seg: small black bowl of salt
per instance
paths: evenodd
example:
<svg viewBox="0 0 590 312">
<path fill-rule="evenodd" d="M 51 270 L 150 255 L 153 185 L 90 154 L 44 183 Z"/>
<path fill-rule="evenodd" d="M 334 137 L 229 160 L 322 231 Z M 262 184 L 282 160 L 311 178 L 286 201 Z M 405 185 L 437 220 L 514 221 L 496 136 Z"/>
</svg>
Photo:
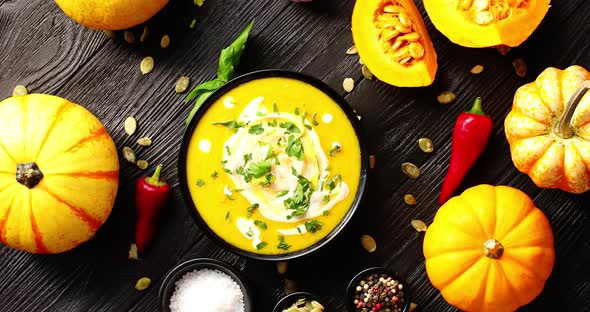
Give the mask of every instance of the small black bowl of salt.
<svg viewBox="0 0 590 312">
<path fill-rule="evenodd" d="M 161 312 L 191 312 L 195 311 L 204 312 L 254 312 L 250 292 L 237 271 L 226 263 L 218 260 L 207 258 L 199 258 L 184 262 L 176 266 L 167 274 L 159 291 L 160 306 Z"/>
</svg>

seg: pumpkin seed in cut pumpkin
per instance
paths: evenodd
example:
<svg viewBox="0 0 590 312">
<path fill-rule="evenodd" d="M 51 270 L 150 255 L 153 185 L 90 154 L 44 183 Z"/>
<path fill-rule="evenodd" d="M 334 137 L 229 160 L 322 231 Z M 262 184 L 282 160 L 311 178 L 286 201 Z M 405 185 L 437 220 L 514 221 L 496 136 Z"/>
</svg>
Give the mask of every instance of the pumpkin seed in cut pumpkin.
<svg viewBox="0 0 590 312">
<path fill-rule="evenodd" d="M 364 249 L 370 253 L 374 252 L 375 251 L 377 246 L 375 241 L 372 236 L 368 235 L 362 235 L 361 238 L 361 244 Z"/>
<path fill-rule="evenodd" d="M 125 160 L 131 163 L 136 163 L 136 155 L 134 151 L 129 147 L 124 147 L 123 150 L 123 155 Z"/>
<path fill-rule="evenodd" d="M 346 92 L 350 93 L 354 89 L 355 83 L 353 79 L 351 78 L 345 78 L 343 82 L 343 87 Z"/>
<path fill-rule="evenodd" d="M 140 69 L 142 74 L 145 75 L 149 73 L 153 70 L 154 66 L 154 60 L 152 57 L 148 56 L 143 59 L 140 65 Z"/>
<path fill-rule="evenodd" d="M 419 146 L 422 151 L 426 153 L 432 153 L 434 150 L 434 146 L 432 140 L 428 138 L 420 138 L 418 141 Z"/>
<path fill-rule="evenodd" d="M 276 265 L 277 271 L 279 275 L 283 275 L 287 272 L 288 266 L 288 262 L 282 261 L 281 262 L 277 262 Z"/>
<path fill-rule="evenodd" d="M 404 201 L 406 204 L 411 206 L 416 205 L 417 202 L 415 197 L 411 194 L 406 194 L 404 197 Z"/>
<path fill-rule="evenodd" d="M 179 78 L 176 83 L 175 88 L 176 93 L 181 93 L 185 92 L 190 84 L 190 78 L 187 76 L 183 76 Z"/>
<path fill-rule="evenodd" d="M 427 226 L 423 221 L 419 220 L 412 220 L 411 223 L 412 226 L 416 231 L 421 232 L 426 232 L 427 228 Z"/>
<path fill-rule="evenodd" d="M 369 158 L 369 164 L 371 169 L 374 169 L 375 165 L 375 157 L 374 155 L 370 155 Z"/>
<path fill-rule="evenodd" d="M 133 135 L 136 131 L 137 127 L 137 122 L 135 118 L 131 116 L 125 120 L 124 125 L 125 132 L 129 135 Z"/>
<path fill-rule="evenodd" d="M 370 71 L 366 65 L 362 65 L 362 73 L 365 79 L 372 80 L 374 76 L 373 75 Z"/>
<path fill-rule="evenodd" d="M 527 72 L 527 66 L 525 62 L 522 58 L 516 58 L 512 63 L 515 70 L 515 73 L 520 77 L 525 77 Z"/>
<path fill-rule="evenodd" d="M 149 164 L 146 160 L 138 160 L 136 164 L 139 169 L 144 170 L 148 168 Z"/>
<path fill-rule="evenodd" d="M 470 71 L 470 73 L 475 74 L 479 74 L 483 72 L 484 68 L 484 66 L 482 65 L 475 65 Z"/>
<path fill-rule="evenodd" d="M 26 87 L 22 85 L 17 85 L 13 90 L 12 96 L 23 96 L 28 94 L 28 91 Z"/>
<path fill-rule="evenodd" d="M 152 141 L 151 138 L 147 137 L 144 137 L 139 139 L 138 138 L 137 143 L 138 145 L 146 147 L 152 145 Z"/>
<path fill-rule="evenodd" d="M 357 50 L 356 46 L 353 45 L 353 46 L 347 49 L 346 52 L 347 55 L 354 55 L 358 54 L 358 50 Z"/>
<path fill-rule="evenodd" d="M 133 243 L 131 245 L 130 243 L 130 248 L 128 254 L 128 259 L 133 260 L 139 260 L 138 253 L 137 245 Z"/>
<path fill-rule="evenodd" d="M 409 177 L 415 179 L 419 177 L 421 173 L 419 168 L 415 165 L 411 163 L 405 162 L 406 163 L 402 163 L 401 168 L 403 173 L 404 173 Z"/>
<path fill-rule="evenodd" d="M 143 31 L 140 37 L 140 42 L 146 42 L 149 37 L 149 30 L 147 25 L 145 25 L 143 29 Z"/>
<path fill-rule="evenodd" d="M 169 47 L 170 43 L 170 39 L 169 35 L 164 35 L 161 39 L 160 44 L 161 48 L 165 49 Z"/>
<path fill-rule="evenodd" d="M 437 96 L 437 101 L 441 104 L 449 104 L 453 102 L 456 98 L 456 96 L 453 92 L 449 91 L 444 91 Z"/>
<path fill-rule="evenodd" d="M 135 42 L 135 35 L 130 31 L 124 31 L 123 36 L 124 34 L 124 40 L 129 44 L 134 44 Z"/>
<path fill-rule="evenodd" d="M 136 282 L 135 289 L 142 291 L 146 289 L 150 286 L 151 282 L 151 279 L 147 277 L 142 277 Z"/>
</svg>

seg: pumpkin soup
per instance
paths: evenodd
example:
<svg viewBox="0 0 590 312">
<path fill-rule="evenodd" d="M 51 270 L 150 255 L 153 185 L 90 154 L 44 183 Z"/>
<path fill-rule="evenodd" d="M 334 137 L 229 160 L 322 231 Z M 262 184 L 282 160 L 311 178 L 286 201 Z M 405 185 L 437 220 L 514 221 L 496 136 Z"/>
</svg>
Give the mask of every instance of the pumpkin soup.
<svg viewBox="0 0 590 312">
<path fill-rule="evenodd" d="M 355 198 L 361 173 L 361 153 L 357 136 L 348 118 L 335 101 L 318 89 L 304 82 L 288 78 L 264 78 L 250 81 L 231 90 L 216 100 L 203 115 L 192 135 L 188 148 L 186 165 L 189 190 L 198 212 L 207 225 L 225 241 L 242 250 L 268 255 L 289 253 L 310 247 L 331 232 L 347 213 Z"/>
</svg>

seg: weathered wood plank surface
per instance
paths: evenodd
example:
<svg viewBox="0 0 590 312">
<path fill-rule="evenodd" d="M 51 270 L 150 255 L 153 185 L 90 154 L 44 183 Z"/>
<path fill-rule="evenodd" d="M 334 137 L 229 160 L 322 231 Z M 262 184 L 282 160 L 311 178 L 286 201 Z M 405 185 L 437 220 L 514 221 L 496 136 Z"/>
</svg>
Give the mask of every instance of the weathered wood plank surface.
<svg viewBox="0 0 590 312">
<path fill-rule="evenodd" d="M 455 311 L 430 284 L 425 273 L 421 246 L 424 237 L 409 226 L 410 220 L 417 218 L 431 222 L 438 207 L 436 201 L 450 153 L 451 129 L 457 114 L 476 96 L 482 96 L 495 123 L 494 134 L 484 155 L 463 183 L 461 190 L 479 183 L 504 184 L 517 187 L 529 194 L 550 219 L 556 238 L 557 262 L 553 273 L 540 297 L 522 310 L 588 311 L 590 304 L 590 209 L 590 196 L 539 189 L 512 165 L 502 125 L 517 87 L 532 80 L 547 66 L 565 67 L 574 64 L 590 67 L 590 8 L 584 0 L 556 0 L 542 25 L 526 43 L 504 56 L 491 49 L 467 49 L 452 44 L 425 19 L 439 56 L 440 69 L 435 84 L 428 88 L 402 89 L 362 79 L 357 57 L 345 55 L 344 51 L 351 45 L 350 18 L 354 1 L 318 0 L 314 4 L 298 5 L 285 0 L 208 0 L 203 8 L 197 9 L 190 0 L 174 0 L 149 23 L 153 38 L 146 44 L 130 46 L 121 40 L 110 40 L 100 32 L 86 29 L 67 19 L 52 1 L 0 1 L 0 98 L 8 97 L 16 84 L 24 84 L 33 92 L 56 94 L 84 105 L 102 120 L 120 148 L 136 141 L 124 133 L 122 123 L 129 114 L 139 119 L 139 135 L 149 135 L 155 140 L 155 147 L 137 150 L 140 157 L 167 166 L 167 176 L 175 188 L 170 210 L 152 247 L 141 262 L 127 260 L 127 250 L 133 238 L 134 219 L 132 185 L 143 173 L 122 161 L 121 187 L 117 203 L 109 220 L 92 241 L 68 253 L 50 256 L 35 256 L 0 247 L 0 311 L 157 311 L 157 290 L 166 271 L 182 260 L 205 256 L 224 260 L 242 271 L 255 291 L 256 311 L 269 311 L 282 293 L 283 279 L 275 274 L 274 264 L 241 258 L 221 249 L 204 236 L 186 212 L 181 202 L 175 165 L 185 120 L 190 109 L 173 90 L 176 79 L 182 75 L 189 75 L 195 83 L 214 77 L 219 52 L 247 22 L 256 17 L 254 30 L 239 71 L 243 73 L 258 69 L 281 68 L 302 71 L 322 79 L 339 91 L 344 77 L 354 77 L 358 86 L 346 98 L 361 116 L 369 149 L 377 158 L 377 167 L 371 174 L 369 196 L 351 225 L 339 238 L 317 254 L 291 263 L 287 277 L 296 281 L 299 288 L 320 294 L 331 311 L 343 311 L 345 286 L 355 273 L 368 266 L 384 265 L 407 276 L 420 311 Z M 398 169 L 404 160 L 420 164 L 423 174 L 418 180 L 408 180 Z M 423 136 L 431 137 L 438 148 L 431 157 L 419 152 L 414 141 Z M 374 235 L 379 247 L 374 254 L 366 254 L 357 242 L 363 233 Z M 444 90 L 452 90 L 459 95 L 456 104 L 443 107 L 435 101 L 436 94 Z M 515 57 L 523 57 L 529 66 L 527 77 L 521 79 L 515 75 L 511 63 Z M 146 54 L 154 56 L 157 65 L 151 74 L 144 76 L 139 72 L 139 63 Z M 154 283 L 150 289 L 139 293 L 133 288 L 136 278 L 150 276 Z M 419 205 L 411 208 L 404 205 L 402 198 L 408 191 L 416 195 Z M 168 50 L 159 49 L 159 37 L 165 33 L 171 35 L 172 43 Z M 485 72 L 478 76 L 469 75 L 469 69 L 476 64 L 485 65 Z M 198 26 L 192 31 L 187 26 L 195 16 Z"/>
</svg>

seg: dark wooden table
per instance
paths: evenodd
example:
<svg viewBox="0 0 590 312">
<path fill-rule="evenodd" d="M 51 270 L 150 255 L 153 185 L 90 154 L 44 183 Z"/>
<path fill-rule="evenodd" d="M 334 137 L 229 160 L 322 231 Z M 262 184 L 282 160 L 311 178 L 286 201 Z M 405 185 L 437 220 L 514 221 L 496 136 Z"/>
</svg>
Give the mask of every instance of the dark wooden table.
<svg viewBox="0 0 590 312">
<path fill-rule="evenodd" d="M 198 8 L 189 0 L 174 0 L 148 24 L 152 37 L 146 44 L 128 45 L 122 39 L 112 40 L 99 31 L 88 30 L 68 19 L 51 0 L 0 0 L 0 98 L 9 97 L 16 84 L 26 85 L 31 92 L 54 94 L 82 104 L 102 120 L 120 148 L 132 144 L 139 136 L 128 137 L 123 130 L 123 120 L 132 114 L 139 122 L 139 135 L 150 135 L 156 146 L 137 150 L 140 156 L 152 164 L 163 163 L 174 190 L 169 213 L 148 253 L 138 262 L 127 259 L 128 248 L 134 237 L 133 183 L 145 173 L 122 161 L 120 190 L 116 205 L 108 221 L 91 241 L 70 252 L 58 255 L 31 255 L 0 246 L 0 311 L 158 311 L 157 292 L 164 274 L 178 262 L 197 257 L 211 257 L 223 260 L 242 271 L 255 291 L 256 311 L 269 311 L 283 292 L 284 279 L 277 275 L 274 263 L 249 260 L 230 253 L 217 246 L 199 230 L 183 206 L 176 177 L 176 162 L 187 115 L 191 107 L 174 90 L 175 82 L 180 75 L 189 75 L 195 83 L 214 78 L 219 53 L 251 19 L 257 19 L 239 71 L 243 73 L 258 69 L 279 68 L 301 71 L 316 76 L 343 93 L 342 82 L 345 77 L 354 77 L 358 87 L 345 97 L 361 116 L 370 152 L 376 156 L 376 167 L 370 174 L 369 199 L 342 236 L 314 256 L 291 262 L 286 277 L 295 281 L 299 289 L 314 292 L 321 296 L 331 311 L 343 311 L 345 286 L 355 273 L 369 266 L 385 266 L 406 275 L 420 311 L 455 311 L 430 284 L 425 271 L 422 251 L 423 233 L 418 233 L 409 226 L 412 219 L 421 219 L 430 224 L 439 206 L 436 201 L 450 154 L 451 129 L 457 115 L 476 95 L 484 98 L 486 109 L 495 122 L 494 133 L 484 155 L 467 177 L 460 190 L 482 183 L 511 185 L 525 191 L 547 215 L 554 230 L 557 259 L 554 270 L 542 294 L 522 311 L 590 311 L 590 196 L 539 189 L 512 165 L 502 123 L 511 105 L 514 92 L 520 85 L 531 81 L 547 66 L 563 67 L 575 64 L 590 68 L 590 7 L 587 0 L 556 0 L 542 24 L 526 43 L 502 57 L 495 49 L 468 49 L 452 44 L 425 19 L 439 56 L 439 71 L 433 87 L 403 90 L 377 81 L 363 80 L 357 56 L 347 56 L 344 51 L 351 45 L 350 20 L 354 0 L 318 0 L 313 4 L 300 5 L 286 0 L 207 0 L 204 7 Z M 411 181 L 400 172 L 400 164 L 407 160 L 421 166 L 423 176 Z M 416 140 L 426 135 L 436 143 L 436 152 L 429 157 L 418 150 Z M 377 251 L 369 255 L 359 245 L 359 236 L 370 233 L 378 243 Z M 443 90 L 453 90 L 458 96 L 457 102 L 447 107 L 437 104 L 436 95 Z M 148 55 L 155 57 L 156 65 L 152 74 L 142 76 L 139 70 L 140 59 Z M 511 61 L 521 56 L 529 66 L 526 78 L 515 76 Z M 142 293 L 133 289 L 136 279 L 149 276 L 154 284 Z M 407 192 L 416 194 L 418 206 L 406 207 L 402 198 Z M 171 48 L 162 51 L 158 40 L 164 33 L 171 36 Z M 476 64 L 485 65 L 485 71 L 476 77 L 468 72 Z M 193 31 L 188 26 L 194 17 L 197 22 Z M 142 26 L 133 29 L 138 39 Z"/>
</svg>

